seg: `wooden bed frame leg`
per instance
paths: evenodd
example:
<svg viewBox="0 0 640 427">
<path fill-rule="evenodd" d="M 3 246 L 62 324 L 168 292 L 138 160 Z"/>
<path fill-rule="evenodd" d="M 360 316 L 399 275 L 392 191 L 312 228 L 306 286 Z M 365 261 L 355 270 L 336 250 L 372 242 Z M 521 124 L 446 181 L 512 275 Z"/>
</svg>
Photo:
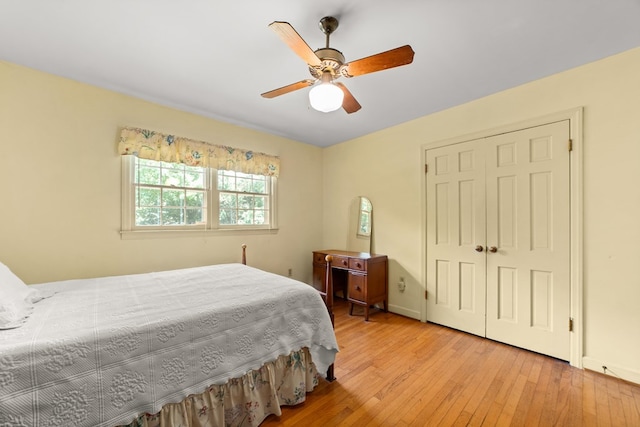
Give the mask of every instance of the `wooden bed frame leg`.
<svg viewBox="0 0 640 427">
<path fill-rule="evenodd" d="M 246 265 L 246 249 L 247 245 L 246 244 L 242 244 L 242 264 L 245 265 Z"/>
<path fill-rule="evenodd" d="M 329 315 L 331 320 L 332 326 L 335 326 L 333 308 L 333 290 L 332 273 L 332 269 L 331 265 L 333 258 L 330 254 L 325 257 L 326 264 L 325 277 L 325 301 Z M 326 377 L 327 381 L 332 382 L 336 379 L 334 373 L 334 364 L 331 364 L 328 368 Z"/>
<path fill-rule="evenodd" d="M 334 374 L 334 364 L 332 364 L 328 367 L 327 372 L 326 379 L 328 382 L 332 382 L 336 380 L 336 378 Z"/>
</svg>

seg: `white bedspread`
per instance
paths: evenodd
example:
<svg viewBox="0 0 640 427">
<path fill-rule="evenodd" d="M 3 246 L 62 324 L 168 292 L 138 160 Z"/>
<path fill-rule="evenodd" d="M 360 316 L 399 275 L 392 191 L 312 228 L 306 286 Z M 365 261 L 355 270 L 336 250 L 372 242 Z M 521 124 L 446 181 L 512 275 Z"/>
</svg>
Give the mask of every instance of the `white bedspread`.
<svg viewBox="0 0 640 427">
<path fill-rule="evenodd" d="M 109 426 L 131 422 L 136 415 L 143 412 L 156 413 L 164 403 L 180 401 L 189 394 L 203 392 L 210 384 L 221 384 L 282 355 L 306 346 L 310 350 L 318 371 L 324 374 L 334 359 L 337 348 L 334 332 L 323 301 L 315 289 L 299 282 L 239 264 L 227 264 L 165 272 L 49 283 L 34 286 L 55 291 L 53 296 L 36 304 L 35 312 L 22 328 L 0 331 L 0 426 Z"/>
</svg>

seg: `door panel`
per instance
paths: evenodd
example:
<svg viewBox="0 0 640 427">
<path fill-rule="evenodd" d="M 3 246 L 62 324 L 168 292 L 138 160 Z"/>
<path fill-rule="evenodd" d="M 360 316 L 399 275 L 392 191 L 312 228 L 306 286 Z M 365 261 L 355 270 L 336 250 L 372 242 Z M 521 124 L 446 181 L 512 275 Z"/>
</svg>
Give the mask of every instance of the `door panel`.
<svg viewBox="0 0 640 427">
<path fill-rule="evenodd" d="M 568 324 L 570 309 L 569 253 L 570 249 L 569 162 L 569 121 L 564 121 L 487 138 L 426 150 L 426 161 L 433 169 L 427 176 L 427 320 L 563 359 L 568 360 L 570 347 Z"/>
<path fill-rule="evenodd" d="M 485 296 L 486 265 L 483 252 L 476 252 L 475 247 L 485 243 L 484 168 L 483 150 L 477 151 L 475 143 L 469 142 L 427 151 L 427 163 L 433 165 L 433 179 L 428 181 L 427 200 L 427 252 L 432 255 L 428 256 L 427 279 L 428 304 L 427 315 L 429 321 L 446 325 L 457 329 L 484 336 Z"/>
<path fill-rule="evenodd" d="M 497 318 L 503 321 L 514 322 L 517 318 L 517 302 L 518 298 L 517 275 L 517 270 L 513 268 L 503 267 L 498 267 L 498 280 L 497 287 L 498 297 Z"/>
<path fill-rule="evenodd" d="M 497 203 L 497 213 L 500 220 L 498 224 L 497 235 L 496 241 L 501 248 L 515 248 L 517 239 L 517 232 L 516 228 L 517 220 L 517 213 L 515 203 L 516 199 L 517 183 L 516 176 L 507 176 L 498 177 L 497 184 L 497 193 L 495 203 Z"/>
<path fill-rule="evenodd" d="M 569 360 L 570 340 L 568 328 L 570 305 L 569 255 L 570 251 L 569 218 L 569 152 L 567 148 L 569 137 L 569 123 L 565 121 L 493 137 L 486 140 L 487 158 L 499 161 L 486 161 L 487 233 L 487 246 L 497 246 L 497 252 L 487 254 L 487 304 L 486 337 L 566 360 Z M 500 162 L 506 158 L 509 162 Z"/>
</svg>

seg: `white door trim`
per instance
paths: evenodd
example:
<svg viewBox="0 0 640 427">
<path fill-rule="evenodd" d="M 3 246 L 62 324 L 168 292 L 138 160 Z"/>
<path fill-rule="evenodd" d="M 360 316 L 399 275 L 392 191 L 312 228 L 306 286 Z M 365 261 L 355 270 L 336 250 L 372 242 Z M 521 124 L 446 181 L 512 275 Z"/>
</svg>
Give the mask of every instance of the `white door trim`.
<svg viewBox="0 0 640 427">
<path fill-rule="evenodd" d="M 570 132 L 570 137 L 572 141 L 572 152 L 570 156 L 570 202 L 571 214 L 570 271 L 571 306 L 570 311 L 573 322 L 573 329 L 570 340 L 570 364 L 575 367 L 583 368 L 583 344 L 583 169 L 583 107 L 575 108 L 524 121 L 451 138 L 427 143 L 421 146 L 421 169 L 426 161 L 426 150 L 476 139 L 485 138 L 501 134 L 560 121 L 569 120 Z M 427 215 L 426 196 L 426 179 L 421 179 L 421 237 L 422 263 L 421 268 L 423 291 L 426 291 L 426 219 Z M 420 320 L 426 323 L 426 300 L 421 306 Z"/>
</svg>

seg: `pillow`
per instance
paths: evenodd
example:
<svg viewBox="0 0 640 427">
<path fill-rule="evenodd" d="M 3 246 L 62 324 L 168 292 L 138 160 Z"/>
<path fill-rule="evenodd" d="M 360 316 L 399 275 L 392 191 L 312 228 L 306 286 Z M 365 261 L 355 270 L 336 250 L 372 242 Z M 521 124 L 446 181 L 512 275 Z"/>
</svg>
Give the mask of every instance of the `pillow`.
<svg viewBox="0 0 640 427">
<path fill-rule="evenodd" d="M 7 266 L 0 262 L 0 288 L 6 291 L 17 298 L 21 298 L 26 302 L 30 304 L 40 301 L 43 297 L 39 290 L 28 286 L 10 270 Z"/>
<path fill-rule="evenodd" d="M 24 300 L 13 296 L 0 286 L 0 330 L 5 329 L 10 329 L 18 327 L 25 323 L 27 319 L 33 310 L 33 305 L 25 302 Z"/>
<path fill-rule="evenodd" d="M 4 264 L 0 263 L 0 329 L 7 329 L 21 326 L 26 320 L 33 310 L 33 304 L 43 298 L 39 290 L 29 287 L 20 279 Z"/>
</svg>

